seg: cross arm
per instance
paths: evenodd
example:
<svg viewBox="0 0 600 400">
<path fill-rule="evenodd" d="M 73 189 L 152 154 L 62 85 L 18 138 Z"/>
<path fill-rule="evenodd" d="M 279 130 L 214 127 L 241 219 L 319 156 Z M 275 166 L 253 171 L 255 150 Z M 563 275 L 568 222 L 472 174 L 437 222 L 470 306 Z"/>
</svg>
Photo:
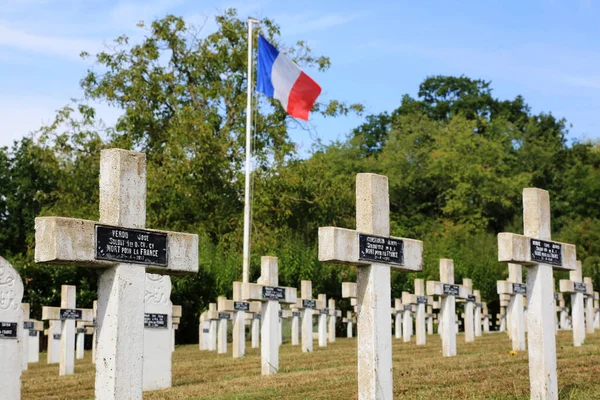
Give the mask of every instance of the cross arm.
<svg viewBox="0 0 600 400">
<path fill-rule="evenodd" d="M 447 296 L 444 293 L 444 287 L 445 283 L 436 281 L 427 281 L 426 287 L 427 291 L 427 296 Z M 459 298 L 466 299 L 471 293 L 471 289 L 468 288 L 462 285 L 448 284 L 449 285 L 458 287 L 459 291 L 458 296 L 455 296 Z M 435 301 L 434 303 L 434 309 L 435 307 Z"/>
<path fill-rule="evenodd" d="M 172 310 L 172 316 L 173 318 L 177 317 L 181 317 L 182 315 L 182 306 L 180 305 L 173 305 Z"/>
<path fill-rule="evenodd" d="M 342 297 L 345 298 L 356 298 L 357 296 L 357 283 L 353 282 L 342 282 Z"/>
<path fill-rule="evenodd" d="M 218 311 L 233 312 L 240 311 L 235 308 L 234 302 L 235 303 L 237 302 L 223 298 L 218 298 Z M 248 302 L 249 306 L 249 310 L 246 312 L 253 313 L 260 313 L 260 303 L 254 302 Z"/>
<path fill-rule="evenodd" d="M 81 313 L 81 319 L 77 320 L 88 321 L 93 321 L 93 309 L 88 309 L 74 308 L 74 309 L 63 307 L 53 307 L 43 306 L 42 309 L 42 320 L 60 320 L 62 319 L 60 315 L 60 310 L 63 309 L 75 310 Z"/>
<path fill-rule="evenodd" d="M 532 238 L 526 236 L 510 233 L 498 233 L 498 261 L 526 265 L 530 265 L 539 264 L 539 261 L 532 260 L 531 243 Z M 550 243 L 556 243 L 561 245 L 562 249 L 562 261 L 561 265 L 552 265 L 553 268 L 565 270 L 576 270 L 576 245 L 552 241 Z"/>
<path fill-rule="evenodd" d="M 262 285 L 251 283 L 242 283 L 242 299 L 247 300 L 265 301 L 274 300 L 283 303 L 293 304 L 297 303 L 297 289 L 290 287 L 274 287 Z M 282 289 L 281 298 L 278 299 L 270 298 L 265 293 L 265 288 Z M 272 292 L 275 294 L 273 290 Z"/>
<path fill-rule="evenodd" d="M 580 282 L 576 282 L 571 280 L 559 280 L 559 288 L 560 292 L 565 293 L 583 293 L 589 296 L 593 296 L 593 289 L 584 283 Z M 586 290 L 581 290 L 584 289 Z"/>
<path fill-rule="evenodd" d="M 348 229 L 333 227 L 319 227 L 318 255 L 319 261 L 328 262 L 332 262 L 360 266 L 364 266 L 380 262 L 359 259 L 359 236 L 360 232 Z M 423 267 L 423 242 L 417 240 L 393 237 L 388 237 L 403 242 L 403 265 L 389 264 L 391 268 L 407 271 L 421 271 Z"/>
<path fill-rule="evenodd" d="M 29 330 L 41 331 L 44 330 L 43 325 L 43 321 L 33 320 L 27 320 L 24 322 L 32 322 L 34 327 Z"/>
<path fill-rule="evenodd" d="M 90 220 L 56 217 L 37 217 L 35 221 L 35 262 L 44 263 L 104 268 L 117 265 L 119 261 L 96 260 L 96 234 L 95 227 L 98 223 Z M 167 266 L 147 266 L 146 270 L 150 273 L 169 274 L 193 273 L 198 271 L 198 236 L 194 234 L 181 233 L 166 231 L 151 230 L 145 229 L 146 231 L 166 233 L 168 235 Z"/>
</svg>

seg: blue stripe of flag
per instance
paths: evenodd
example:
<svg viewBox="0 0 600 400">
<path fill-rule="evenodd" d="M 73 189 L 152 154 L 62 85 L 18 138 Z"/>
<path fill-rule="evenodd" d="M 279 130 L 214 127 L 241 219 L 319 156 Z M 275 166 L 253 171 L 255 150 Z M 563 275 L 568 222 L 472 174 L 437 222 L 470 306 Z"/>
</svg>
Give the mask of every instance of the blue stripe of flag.
<svg viewBox="0 0 600 400">
<path fill-rule="evenodd" d="M 260 34 L 258 41 L 258 56 L 257 79 L 257 91 L 263 93 L 269 97 L 273 97 L 274 93 L 274 88 L 272 82 L 272 71 L 275 60 L 279 56 L 279 51 Z"/>
</svg>

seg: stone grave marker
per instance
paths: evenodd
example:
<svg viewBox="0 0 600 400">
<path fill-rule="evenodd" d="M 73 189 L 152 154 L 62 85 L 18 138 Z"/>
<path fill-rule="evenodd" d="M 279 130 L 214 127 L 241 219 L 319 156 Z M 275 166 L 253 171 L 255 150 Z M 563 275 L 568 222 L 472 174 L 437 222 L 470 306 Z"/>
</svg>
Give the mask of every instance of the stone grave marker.
<svg viewBox="0 0 600 400">
<path fill-rule="evenodd" d="M 295 307 L 291 308 L 292 315 L 291 332 L 291 345 L 295 346 L 300 344 L 300 320 L 302 313 L 300 310 Z"/>
<path fill-rule="evenodd" d="M 280 308 L 278 312 L 279 320 L 278 328 L 279 330 L 279 340 L 280 346 L 283 342 L 283 328 L 282 330 L 283 324 L 283 320 L 288 319 L 292 317 L 292 313 L 291 310 L 287 309 L 282 309 Z"/>
<path fill-rule="evenodd" d="M 573 343 L 574 347 L 579 347 L 584 343 L 586 334 L 585 327 L 584 302 L 584 297 L 587 292 L 587 287 L 583 280 L 582 274 L 581 261 L 577 260 L 576 263 L 576 268 L 574 271 L 570 271 L 570 280 L 559 280 L 560 292 L 571 294 L 571 310 L 573 333 Z"/>
<path fill-rule="evenodd" d="M 429 335 L 433 335 L 434 333 L 434 327 L 433 320 L 434 322 L 433 305 L 433 296 L 427 296 L 428 297 L 427 312 L 427 334 Z"/>
<path fill-rule="evenodd" d="M 342 322 L 347 324 L 347 338 L 352 338 L 353 336 L 353 324 L 354 322 L 353 315 L 352 311 L 348 311 L 346 312 L 346 316 L 347 317 L 343 318 Z"/>
<path fill-rule="evenodd" d="M 92 362 L 94 365 L 96 361 L 97 343 L 97 301 L 96 299 L 93 303 L 92 311 L 93 313 L 93 325 L 92 344 Z"/>
<path fill-rule="evenodd" d="M 94 330 L 91 322 L 77 321 L 76 326 L 76 346 L 75 355 L 76 359 L 84 359 L 85 341 L 85 335 L 92 335 Z"/>
<path fill-rule="evenodd" d="M 41 321 L 31 319 L 28 321 L 24 321 L 24 327 L 26 322 L 30 322 L 32 324 L 28 324 L 29 329 L 28 340 L 28 363 L 35 363 L 39 362 L 39 358 L 40 338 L 43 332 L 43 322 Z"/>
<path fill-rule="evenodd" d="M 586 333 L 593 334 L 595 329 L 594 324 L 594 314 L 595 314 L 593 302 L 594 300 L 594 296 L 592 279 L 589 277 L 584 277 L 584 283 L 586 286 L 586 292 L 584 296 L 585 317 Z"/>
<path fill-rule="evenodd" d="M 319 261 L 334 262 L 357 266 L 357 286 L 358 314 L 357 318 L 358 372 L 358 399 L 392 399 L 393 393 L 390 317 L 391 312 L 390 301 L 391 296 L 390 277 L 390 269 L 395 268 L 412 272 L 422 270 L 422 257 L 423 245 L 421 241 L 390 236 L 388 181 L 386 176 L 371 174 L 358 174 L 356 181 L 356 230 L 331 227 L 319 227 Z"/>
<path fill-rule="evenodd" d="M 302 316 L 301 329 L 302 351 L 305 352 L 313 352 L 313 310 L 325 308 L 324 304 L 317 308 L 317 300 L 312 299 L 312 282 L 308 280 L 301 280 L 301 297 L 297 302 L 295 306 L 298 310 L 303 310 Z"/>
<path fill-rule="evenodd" d="M 47 363 L 51 364 L 60 363 L 60 352 L 61 330 L 61 325 L 60 320 L 49 320 L 49 328 L 44 331 L 44 333 L 47 337 Z"/>
<path fill-rule="evenodd" d="M 414 311 L 412 303 L 412 295 L 408 292 L 402 291 L 402 308 L 403 312 L 402 323 L 403 343 L 409 343 L 413 334 L 413 325 L 412 314 Z"/>
<path fill-rule="evenodd" d="M 20 400 L 21 396 L 22 353 L 23 349 L 22 337 L 23 333 L 23 312 L 21 305 L 24 289 L 22 281 L 18 273 L 6 259 L 0 257 L 0 361 L 0 382 L 2 382 L 2 398 L 8 400 Z"/>
<path fill-rule="evenodd" d="M 441 296 L 440 315 L 440 319 L 442 343 L 442 351 L 444 357 L 451 357 L 456 355 L 456 309 L 455 305 L 456 297 L 464 299 L 471 294 L 469 289 L 462 285 L 454 285 L 454 264 L 452 259 L 440 259 L 440 281 L 427 281 L 427 295 Z"/>
<path fill-rule="evenodd" d="M 242 288 L 242 299 L 262 302 L 261 309 L 262 326 L 261 329 L 261 371 L 262 375 L 269 375 L 277 373 L 279 366 L 279 340 L 280 336 L 278 327 L 279 321 L 279 303 L 290 304 L 295 304 L 297 301 L 297 292 L 296 288 L 284 287 L 279 286 L 278 271 L 278 261 L 277 257 L 262 256 L 261 261 L 261 276 L 258 284 L 248 283 L 243 283 Z"/>
<path fill-rule="evenodd" d="M 464 307 L 465 323 L 464 321 L 465 342 L 470 343 L 474 342 L 474 307 L 476 300 L 475 295 L 467 295 L 467 297 L 465 300 Z M 472 284 L 472 280 L 468 278 L 463 278 L 462 285 L 468 290 L 472 292 L 473 285 Z"/>
<path fill-rule="evenodd" d="M 482 337 L 482 310 L 483 306 L 480 293 L 480 290 L 473 290 L 471 295 L 475 296 L 474 322 L 474 331 L 475 337 Z"/>
<path fill-rule="evenodd" d="M 61 285 L 61 307 L 50 307 L 46 306 L 42 307 L 42 320 L 49 320 L 60 321 L 61 328 L 60 335 L 60 351 L 59 376 L 70 375 L 74 373 L 75 353 L 75 338 L 76 332 L 75 327 L 76 321 L 85 321 L 92 322 L 93 318 L 93 314 L 91 309 L 76 308 L 76 287 L 71 285 Z"/>
<path fill-rule="evenodd" d="M 336 336 L 336 319 L 341 317 L 341 311 L 336 309 L 335 299 L 329 299 L 328 304 L 328 312 L 329 310 L 328 319 L 328 338 L 329 342 L 335 342 Z"/>
<path fill-rule="evenodd" d="M 261 316 L 260 311 L 257 313 L 251 314 L 252 318 L 251 323 L 251 348 L 258 348 L 260 345 L 260 328 Z M 253 302 L 258 303 L 257 308 L 260 310 L 261 306 L 260 302 Z"/>
<path fill-rule="evenodd" d="M 394 331 L 396 339 L 402 339 L 402 320 L 404 313 L 404 308 L 402 304 L 402 299 L 397 297 L 394 301 L 394 308 L 392 308 L 392 314 L 394 317 Z"/>
<path fill-rule="evenodd" d="M 491 318 L 488 311 L 487 304 L 486 302 L 482 302 L 483 322 L 483 332 L 485 333 L 489 333 L 489 328 L 491 324 L 490 318 L 491 320 Z"/>
<path fill-rule="evenodd" d="M 231 313 L 220 311 L 218 311 L 218 317 L 217 340 L 217 354 L 227 354 L 227 337 L 228 323 L 232 318 Z M 222 298 L 218 298 L 218 302 L 220 302 Z"/>
<path fill-rule="evenodd" d="M 233 358 L 242 358 L 245 354 L 245 333 L 246 313 L 254 314 L 260 312 L 260 304 L 248 302 L 241 299 L 242 289 L 242 282 L 233 282 L 233 300 L 228 300 L 224 297 L 218 297 L 218 311 L 230 314 L 233 323 L 232 336 Z M 225 324 L 225 333 L 227 330 L 227 321 L 220 320 L 220 324 Z M 225 353 L 227 346 L 225 342 Z"/>
<path fill-rule="evenodd" d="M 327 307 L 327 300 L 325 294 L 318 294 L 318 305 L 323 305 L 318 310 L 317 318 L 318 320 L 318 347 L 327 347 L 327 318 L 329 314 L 329 311 Z"/>
<path fill-rule="evenodd" d="M 556 368 L 556 346 L 554 322 L 554 305 L 553 268 L 576 270 L 576 249 L 574 245 L 551 241 L 550 208 L 549 195 L 547 191 L 534 188 L 526 188 L 523 192 L 524 235 L 509 233 L 499 233 L 498 238 L 498 260 L 527 266 L 527 305 L 528 311 L 527 322 L 530 384 L 530 398 L 535 399 L 558 399 L 558 390 Z"/>
<path fill-rule="evenodd" d="M 217 303 L 209 303 L 209 308 L 206 313 L 206 317 L 209 322 L 208 345 L 208 351 L 217 351 L 217 337 L 219 317 L 217 309 Z"/>
<path fill-rule="evenodd" d="M 596 329 L 600 329 L 600 293 L 598 292 L 594 292 L 594 309 L 595 313 L 594 322 L 594 326 Z"/>
<path fill-rule="evenodd" d="M 509 272 L 508 281 L 497 281 L 497 292 L 501 295 L 506 295 L 510 296 L 509 305 L 510 324 L 509 329 L 512 346 L 513 351 L 526 351 L 525 332 L 525 325 L 523 303 L 523 297 L 527 292 L 527 286 L 522 283 L 522 266 L 518 264 L 508 263 Z"/>
<path fill-rule="evenodd" d="M 171 387 L 172 383 L 172 317 L 173 305 L 170 299 L 172 287 L 170 276 L 146 273 L 145 278 L 144 314 L 143 349 L 143 391 L 157 390 Z"/>
<path fill-rule="evenodd" d="M 411 300 L 416 300 L 415 330 L 416 336 L 416 345 L 426 345 L 426 306 L 428 303 L 428 298 L 425 294 L 425 285 L 423 279 L 415 279 L 414 281 L 415 295 L 411 297 Z"/>
<path fill-rule="evenodd" d="M 182 306 L 180 305 L 173 305 L 172 312 L 172 323 L 173 327 L 172 332 L 172 349 L 173 353 L 175 351 L 176 337 L 175 333 L 179 326 L 182 315 Z"/>
<path fill-rule="evenodd" d="M 144 229 L 146 222 L 146 159 L 144 153 L 115 149 L 107 149 L 101 151 L 100 164 L 100 222 L 87 220 L 57 217 L 37 217 L 35 223 L 35 261 L 41 263 L 54 263 L 99 268 L 96 371 L 96 399 L 108 399 L 141 398 L 143 385 L 144 323 L 144 291 L 146 271 L 159 274 L 194 273 L 198 268 L 198 235 Z"/>
<path fill-rule="evenodd" d="M 207 312 L 201 312 L 199 319 L 199 346 L 200 350 L 209 350 L 210 346 L 209 344 L 210 322 L 207 317 Z"/>
<path fill-rule="evenodd" d="M 353 308 L 354 314 L 357 314 L 357 284 L 354 282 L 342 282 L 342 298 L 350 298 L 350 304 Z M 355 322 L 353 319 L 352 323 L 354 326 Z"/>
<path fill-rule="evenodd" d="M 21 365 L 23 371 L 28 370 L 29 348 L 29 331 L 33 328 L 33 324 L 30 320 L 30 307 L 29 303 L 21 303 L 23 327 L 21 342 L 22 342 L 23 350 L 21 353 L 22 356 Z"/>
</svg>

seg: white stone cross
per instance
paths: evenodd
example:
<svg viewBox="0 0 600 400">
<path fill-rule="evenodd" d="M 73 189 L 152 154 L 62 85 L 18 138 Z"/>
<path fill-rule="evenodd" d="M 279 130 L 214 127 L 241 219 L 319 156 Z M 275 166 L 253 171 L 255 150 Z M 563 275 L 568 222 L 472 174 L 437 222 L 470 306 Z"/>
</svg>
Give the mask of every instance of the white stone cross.
<svg viewBox="0 0 600 400">
<path fill-rule="evenodd" d="M 146 271 L 159 274 L 192 273 L 198 270 L 198 235 L 144 230 L 146 223 L 146 159 L 143 153 L 108 148 L 100 153 L 100 223 L 87 220 L 56 217 L 35 218 L 35 262 L 100 268 L 98 287 L 97 352 L 95 392 L 97 399 L 141 399 L 143 383 L 144 325 L 144 291 Z"/>
<path fill-rule="evenodd" d="M 508 263 L 509 272 L 508 281 L 497 281 L 497 294 L 510 296 L 509 305 L 510 325 L 509 329 L 512 346 L 513 351 L 526 351 L 525 334 L 525 328 L 523 302 L 523 297 L 527 292 L 527 286 L 522 283 L 522 267 L 520 264 Z"/>
<path fill-rule="evenodd" d="M 171 387 L 172 383 L 172 317 L 173 305 L 170 299 L 172 287 L 170 276 L 145 273 L 144 322 L 143 340 L 144 344 L 143 361 L 143 391 L 157 390 Z"/>
<path fill-rule="evenodd" d="M 353 315 L 352 311 L 348 311 L 346 312 L 346 316 L 347 317 L 343 318 L 342 322 L 347 324 L 347 338 L 352 338 L 353 336 L 353 324 L 354 322 Z"/>
<path fill-rule="evenodd" d="M 392 399 L 393 393 L 390 316 L 391 312 L 390 300 L 391 296 L 390 269 L 395 268 L 406 271 L 422 271 L 423 242 L 416 240 L 390 237 L 390 221 L 388 183 L 387 177 L 373 174 L 358 174 L 356 180 L 356 230 L 331 227 L 319 227 L 319 261 L 336 262 L 357 266 L 358 332 L 358 399 Z"/>
<path fill-rule="evenodd" d="M 429 335 L 433 335 L 434 331 L 433 322 L 433 316 L 434 318 L 433 311 L 433 296 L 427 296 L 428 298 L 428 303 L 426 308 L 427 310 L 427 334 Z"/>
<path fill-rule="evenodd" d="M 491 323 L 490 320 L 490 316 L 488 310 L 487 303 L 483 301 L 482 305 L 483 317 L 483 329 L 484 333 L 489 333 L 489 328 Z"/>
<path fill-rule="evenodd" d="M 357 294 L 357 284 L 354 282 L 342 282 L 342 298 L 349 298 L 351 306 L 353 306 L 356 314 Z M 353 326 L 354 322 L 353 318 L 347 317 L 348 321 L 347 322 L 349 326 L 347 329 L 347 333 L 349 333 L 349 338 L 353 337 Z"/>
<path fill-rule="evenodd" d="M 93 314 L 93 324 L 92 345 L 92 363 L 95 364 L 96 362 L 97 340 L 97 311 L 98 307 L 97 304 L 97 300 L 95 300 L 94 299 L 92 308 Z"/>
<path fill-rule="evenodd" d="M 595 329 L 594 324 L 594 316 L 595 314 L 593 302 L 594 300 L 594 296 L 593 285 L 591 277 L 584 277 L 584 283 L 586 286 L 586 291 L 584 300 L 585 304 L 585 315 L 586 329 L 586 333 L 593 334 Z"/>
<path fill-rule="evenodd" d="M 260 344 L 260 326 L 261 316 L 260 312 L 261 310 L 261 306 L 260 302 L 252 302 L 255 304 L 259 311 L 253 314 L 249 314 L 251 317 L 251 348 L 258 348 Z"/>
<path fill-rule="evenodd" d="M 172 312 L 173 329 L 172 330 L 172 349 L 173 353 L 175 351 L 176 337 L 175 333 L 177 329 L 178 330 L 180 322 L 182 315 L 182 306 L 180 305 L 173 305 Z"/>
<path fill-rule="evenodd" d="M 210 320 L 208 319 L 207 312 L 201 312 L 199 319 L 199 346 L 200 350 L 210 350 L 209 338 L 210 330 Z"/>
<path fill-rule="evenodd" d="M 227 353 L 227 337 L 228 323 L 231 319 L 231 313 L 219 310 L 217 315 L 218 315 L 217 341 L 217 354 L 223 354 Z M 218 297 L 218 303 L 224 300 L 224 297 Z"/>
<path fill-rule="evenodd" d="M 394 306 L 391 311 L 394 318 L 394 329 L 395 339 L 402 339 L 402 320 L 404 313 L 404 308 L 402 304 L 402 299 L 397 297 L 394 301 Z"/>
<path fill-rule="evenodd" d="M 553 267 L 569 270 L 576 270 L 576 250 L 574 245 L 555 242 L 551 242 L 550 207 L 549 195 L 547 191 L 534 188 L 526 188 L 523 192 L 524 235 L 509 233 L 499 233 L 498 238 L 498 258 L 500 262 L 507 262 L 525 265 L 527 269 L 527 302 L 528 314 L 527 319 L 530 389 L 530 398 L 545 400 L 558 398 L 558 390 L 556 370 L 556 345 L 554 321 L 554 300 Z"/>
<path fill-rule="evenodd" d="M 39 362 L 39 358 L 40 336 L 43 331 L 43 321 L 40 321 L 31 319 L 23 322 L 28 324 L 29 329 L 28 340 L 28 363 L 35 363 Z"/>
<path fill-rule="evenodd" d="M 481 298 L 480 290 L 473 290 L 472 293 L 475 298 L 474 322 L 474 329 L 475 337 L 482 337 L 482 308 L 483 306 Z"/>
<path fill-rule="evenodd" d="M 600 329 L 600 293 L 598 292 L 594 292 L 594 309 L 595 313 L 594 322 L 594 326 L 596 329 Z"/>
<path fill-rule="evenodd" d="M 217 303 L 209 303 L 209 307 L 208 311 L 206 311 L 205 315 L 206 321 L 207 319 L 209 323 L 208 342 L 208 346 L 207 350 L 212 351 L 217 351 L 217 340 L 218 322 L 219 320 L 217 308 Z"/>
<path fill-rule="evenodd" d="M 92 322 L 78 321 L 76 323 L 76 359 L 84 359 L 84 353 L 85 335 L 92 335 L 94 331 L 93 327 L 91 326 Z"/>
<path fill-rule="evenodd" d="M 456 297 L 466 299 L 470 294 L 470 289 L 462 285 L 454 285 L 454 264 L 452 259 L 440 259 L 440 281 L 427 281 L 427 294 L 431 296 L 440 296 L 441 300 L 440 311 L 440 319 L 443 357 L 449 357 L 456 356 Z"/>
<path fill-rule="evenodd" d="M 47 337 L 47 364 L 55 364 L 60 362 L 60 352 L 61 330 L 61 324 L 60 320 L 49 320 L 49 328 L 44 331 L 44 333 Z"/>
<path fill-rule="evenodd" d="M 416 303 L 417 300 L 413 301 L 413 295 L 408 292 L 403 291 L 402 294 L 403 323 L 402 329 L 403 335 L 403 342 L 408 343 L 410 342 L 412 334 L 413 334 L 412 329 L 413 330 L 412 314 L 414 311 L 413 303 Z"/>
<path fill-rule="evenodd" d="M 336 319 L 341 317 L 341 311 L 336 309 L 335 299 L 328 299 L 328 312 L 329 310 L 328 316 L 329 320 L 328 321 L 329 326 L 328 327 L 328 338 L 329 342 L 335 342 L 336 336 Z"/>
<path fill-rule="evenodd" d="M 325 308 L 324 303 L 317 308 L 317 300 L 312 300 L 312 282 L 308 280 L 301 280 L 301 297 L 295 305 L 296 309 L 303 310 L 301 326 L 301 330 L 302 352 L 313 352 L 313 310 Z"/>
<path fill-rule="evenodd" d="M 278 261 L 277 257 L 262 256 L 261 261 L 261 276 L 258 284 L 248 283 L 243 283 L 242 288 L 242 299 L 258 301 L 262 302 L 261 309 L 262 326 L 261 329 L 261 371 L 262 375 L 269 375 L 277 373 L 279 366 L 279 347 L 280 336 L 278 327 L 279 321 L 279 303 L 295 304 L 297 300 L 297 288 L 285 287 L 279 287 L 278 270 Z"/>
<path fill-rule="evenodd" d="M 8 400 L 20 400 L 21 396 L 22 353 L 24 351 L 22 342 L 23 328 L 23 315 L 21 304 L 24 290 L 22 280 L 17 272 L 8 261 L 0 256 L 0 358 L 2 365 L 0 368 L 0 382 L 2 382 L 2 398 Z"/>
<path fill-rule="evenodd" d="M 410 301 L 413 306 L 416 307 L 415 323 L 416 345 L 426 345 L 426 306 L 428 303 L 428 298 L 425 294 L 425 284 L 423 279 L 415 279 L 414 282 L 415 294 L 410 296 Z"/>
<path fill-rule="evenodd" d="M 218 311 L 221 312 L 233 314 L 232 324 L 233 322 L 232 337 L 233 342 L 232 344 L 233 348 L 232 352 L 233 358 L 242 358 L 245 354 L 245 334 L 246 312 L 254 314 L 260 312 L 260 304 L 253 302 L 242 301 L 242 282 L 233 282 L 233 300 L 228 300 L 224 297 L 218 297 Z M 225 320 L 225 331 L 227 328 L 227 323 Z M 225 345 L 225 353 L 226 351 L 226 343 Z"/>
<path fill-rule="evenodd" d="M 75 353 L 75 325 L 76 321 L 82 321 L 93 322 L 93 314 L 91 309 L 86 309 L 76 308 L 76 287 L 71 285 L 61 285 L 61 307 L 42 307 L 42 320 L 60 320 L 61 330 L 60 335 L 60 355 L 59 376 L 70 375 L 74 373 Z"/>
<path fill-rule="evenodd" d="M 292 314 L 291 335 L 291 344 L 294 346 L 299 345 L 300 341 L 300 319 L 303 313 L 297 308 L 292 306 L 291 310 Z"/>
<path fill-rule="evenodd" d="M 23 345 L 22 358 L 22 370 L 24 371 L 28 369 L 29 355 L 29 336 L 30 328 L 33 324 L 30 322 L 30 307 L 29 303 L 22 303 L 21 307 L 23 315 L 22 317 L 23 323 L 23 332 L 21 341 Z"/>
<path fill-rule="evenodd" d="M 279 318 L 279 322 L 278 326 L 279 332 L 279 340 L 280 346 L 283 342 L 283 321 L 284 319 L 288 319 L 293 317 L 291 310 L 287 309 L 281 309 L 281 304 L 278 312 Z"/>
<path fill-rule="evenodd" d="M 325 294 L 317 294 L 318 301 L 317 308 L 318 312 L 317 316 L 318 322 L 318 343 L 319 347 L 327 347 L 327 316 L 329 315 L 329 311 L 327 308 L 327 300 Z"/>
<path fill-rule="evenodd" d="M 581 261 L 577 260 L 575 270 L 569 272 L 570 278 L 569 280 L 559 280 L 560 292 L 571 294 L 571 309 L 573 333 L 573 343 L 574 347 L 579 347 L 584 343 L 586 334 L 585 327 L 584 302 L 584 297 L 588 290 L 586 285 L 583 281 Z"/>
<path fill-rule="evenodd" d="M 474 342 L 474 305 L 477 299 L 472 295 L 468 295 L 464 305 L 465 323 L 464 321 L 465 342 L 468 343 Z M 462 285 L 466 288 L 471 291 L 473 287 L 472 280 L 468 278 L 463 278 Z"/>
</svg>

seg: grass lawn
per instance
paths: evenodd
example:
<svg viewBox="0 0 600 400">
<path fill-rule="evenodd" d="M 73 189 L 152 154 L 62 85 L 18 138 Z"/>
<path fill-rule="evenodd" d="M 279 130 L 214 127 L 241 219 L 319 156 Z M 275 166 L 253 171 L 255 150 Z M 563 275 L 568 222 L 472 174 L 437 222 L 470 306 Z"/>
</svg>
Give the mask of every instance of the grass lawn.
<svg viewBox="0 0 600 400">
<path fill-rule="evenodd" d="M 351 399 L 357 397 L 356 378 L 356 339 L 338 338 L 336 342 L 325 348 L 315 347 L 314 353 L 302 354 L 300 347 L 284 343 L 280 350 L 280 371 L 276 376 L 264 377 L 260 375 L 260 355 L 258 349 L 249 349 L 246 357 L 240 360 L 231 359 L 231 345 L 227 355 L 218 355 L 214 352 L 199 351 L 197 345 L 178 346 L 173 359 L 173 387 L 165 390 L 144 393 L 144 399 Z M 441 344 L 439 336 L 427 336 L 427 346 L 404 343 L 393 338 L 394 398 L 414 399 L 529 399 L 527 353 L 510 354 L 510 343 L 506 334 L 490 333 L 467 345 L 462 334 L 457 337 L 458 357 L 446 358 L 441 357 Z M 600 332 L 588 337 L 585 345 L 578 349 L 572 348 L 572 332 L 559 332 L 557 346 L 560 399 L 600 399 Z M 91 352 L 86 352 L 85 359 L 76 361 L 75 375 L 58 377 L 58 364 L 47 365 L 44 352 L 39 363 L 30 365 L 23 375 L 22 384 L 23 399 L 93 399 L 94 367 L 91 363 Z"/>
</svg>

